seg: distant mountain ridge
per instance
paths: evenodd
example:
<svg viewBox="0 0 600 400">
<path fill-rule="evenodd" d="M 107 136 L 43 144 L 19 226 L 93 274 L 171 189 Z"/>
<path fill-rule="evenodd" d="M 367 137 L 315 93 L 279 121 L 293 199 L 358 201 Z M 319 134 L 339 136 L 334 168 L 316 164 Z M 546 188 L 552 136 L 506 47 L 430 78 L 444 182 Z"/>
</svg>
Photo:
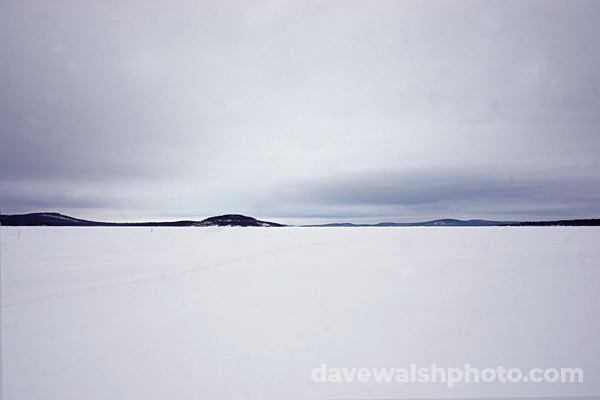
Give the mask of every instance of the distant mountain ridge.
<svg viewBox="0 0 600 400">
<path fill-rule="evenodd" d="M 385 222 L 374 224 L 335 223 L 315 225 L 302 225 L 305 227 L 420 227 L 418 226 L 427 227 L 445 226 L 448 227 L 474 227 L 497 226 L 600 226 L 600 219 L 581 219 L 565 220 L 543 221 L 529 221 L 525 222 L 519 221 L 493 221 L 477 219 L 468 220 L 448 219 L 439 219 L 425 222 L 405 223 Z"/>
<path fill-rule="evenodd" d="M 189 220 L 158 222 L 134 222 L 130 223 L 114 222 L 101 222 L 75 218 L 54 212 L 43 212 L 14 215 L 0 215 L 0 224 L 6 226 L 93 226 L 138 227 L 197 227 L 220 226 L 230 226 L 245 227 L 249 226 L 262 227 L 281 227 L 286 225 L 273 222 L 259 220 L 255 218 L 237 214 L 228 214 L 211 217 L 199 221 Z M 466 220 L 452 219 L 439 219 L 431 221 L 407 223 L 387 222 L 372 224 L 337 223 L 301 225 L 301 227 L 424 227 L 474 227 L 497 226 L 600 226 L 600 219 L 582 219 L 547 221 L 493 221 L 477 219 Z"/>
<path fill-rule="evenodd" d="M 478 219 L 467 220 L 449 219 L 438 219 L 432 221 L 408 223 L 384 222 L 373 224 L 336 223 L 317 225 L 302 225 L 306 227 L 402 227 L 425 226 L 451 226 L 455 227 L 464 226 L 497 226 L 518 225 L 521 223 L 517 221 L 490 221 Z"/>
<path fill-rule="evenodd" d="M 44 213 L 35 213 L 16 215 L 0 215 L 0 221 L 2 225 L 7 226 L 104 226 L 141 227 L 146 226 L 180 227 L 197 226 L 201 227 L 212 226 L 236 226 L 245 227 L 249 226 L 264 227 L 279 227 L 284 225 L 272 222 L 258 220 L 252 217 L 236 214 L 229 214 L 207 218 L 200 221 L 186 220 L 162 222 L 141 222 L 125 223 L 103 222 L 80 219 L 53 212 L 48 212 Z"/>
</svg>

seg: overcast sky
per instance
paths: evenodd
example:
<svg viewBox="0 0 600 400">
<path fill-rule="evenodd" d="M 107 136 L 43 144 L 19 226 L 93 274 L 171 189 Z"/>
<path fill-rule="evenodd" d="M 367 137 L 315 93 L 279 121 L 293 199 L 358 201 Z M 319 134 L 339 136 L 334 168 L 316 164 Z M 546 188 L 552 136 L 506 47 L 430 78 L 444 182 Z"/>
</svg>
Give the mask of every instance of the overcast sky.
<svg viewBox="0 0 600 400">
<path fill-rule="evenodd" d="M 226 2 L 117 0 L 113 1 L 11 0 L 0 2 L 0 210 L 5 214 L 38 211 L 60 211 L 77 217 L 120 221 L 197 218 L 226 213 L 240 213 L 289 223 L 345 221 L 366 222 L 423 220 L 448 217 L 514 220 L 600 217 L 600 1 L 446 1 Z"/>
</svg>

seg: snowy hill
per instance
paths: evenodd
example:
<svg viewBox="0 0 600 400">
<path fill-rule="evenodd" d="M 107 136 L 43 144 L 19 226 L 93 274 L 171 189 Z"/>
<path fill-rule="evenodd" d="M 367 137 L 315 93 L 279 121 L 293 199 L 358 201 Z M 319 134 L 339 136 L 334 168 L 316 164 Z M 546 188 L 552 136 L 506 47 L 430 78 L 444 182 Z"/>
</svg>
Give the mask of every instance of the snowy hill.
<svg viewBox="0 0 600 400">
<path fill-rule="evenodd" d="M 2 225 L 9 226 L 126 226 L 130 227 L 137 226 L 171 226 L 175 227 L 198 226 L 239 226 L 276 227 L 284 225 L 272 222 L 258 220 L 252 217 L 235 214 L 230 214 L 219 216 L 210 217 L 200 221 L 184 220 L 178 221 L 156 222 L 117 223 L 93 221 L 74 218 L 57 213 L 51 212 L 45 213 L 34 213 L 18 215 L 4 215 L 0 216 L 0 221 Z"/>
</svg>

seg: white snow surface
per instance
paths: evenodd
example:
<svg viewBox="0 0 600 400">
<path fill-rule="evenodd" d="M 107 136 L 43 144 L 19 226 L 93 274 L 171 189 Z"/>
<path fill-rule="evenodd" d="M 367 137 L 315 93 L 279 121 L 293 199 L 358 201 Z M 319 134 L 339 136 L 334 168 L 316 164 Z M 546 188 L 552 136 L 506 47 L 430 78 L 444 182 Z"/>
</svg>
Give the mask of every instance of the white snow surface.
<svg viewBox="0 0 600 400">
<path fill-rule="evenodd" d="M 4 400 L 55 399 L 339 399 L 422 398 L 474 396 L 567 396 L 600 394 L 600 228 L 547 227 L 419 228 L 252 228 L 1 227 L 3 373 Z M 467 363 L 476 368 L 583 368 L 584 383 L 458 383 L 452 389 L 441 383 L 314 383 L 310 372 L 322 364 L 338 368 L 428 367 L 434 363 L 441 368 L 462 367 Z"/>
</svg>

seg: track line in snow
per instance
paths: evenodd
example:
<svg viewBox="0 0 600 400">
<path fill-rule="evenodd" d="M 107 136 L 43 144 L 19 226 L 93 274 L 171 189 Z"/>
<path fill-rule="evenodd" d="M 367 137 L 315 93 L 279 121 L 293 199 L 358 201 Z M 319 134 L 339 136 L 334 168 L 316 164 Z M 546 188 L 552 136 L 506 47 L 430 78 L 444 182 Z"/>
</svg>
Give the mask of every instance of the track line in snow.
<svg viewBox="0 0 600 400">
<path fill-rule="evenodd" d="M 299 249 L 323 246 L 327 246 L 352 243 L 357 241 L 331 241 L 290 246 L 274 250 L 257 252 L 249 255 L 234 258 L 217 263 L 212 266 L 203 265 L 199 267 L 167 273 L 162 273 L 120 281 L 113 281 L 90 284 L 45 294 L 39 294 L 19 295 L 2 298 L 2 307 L 6 308 L 10 308 L 18 306 L 40 303 L 83 295 L 130 288 L 137 286 L 142 286 L 154 283 L 177 279 L 181 279 L 199 274 L 206 271 L 212 270 L 233 264 L 254 259 L 281 253 L 285 253 Z"/>
</svg>

